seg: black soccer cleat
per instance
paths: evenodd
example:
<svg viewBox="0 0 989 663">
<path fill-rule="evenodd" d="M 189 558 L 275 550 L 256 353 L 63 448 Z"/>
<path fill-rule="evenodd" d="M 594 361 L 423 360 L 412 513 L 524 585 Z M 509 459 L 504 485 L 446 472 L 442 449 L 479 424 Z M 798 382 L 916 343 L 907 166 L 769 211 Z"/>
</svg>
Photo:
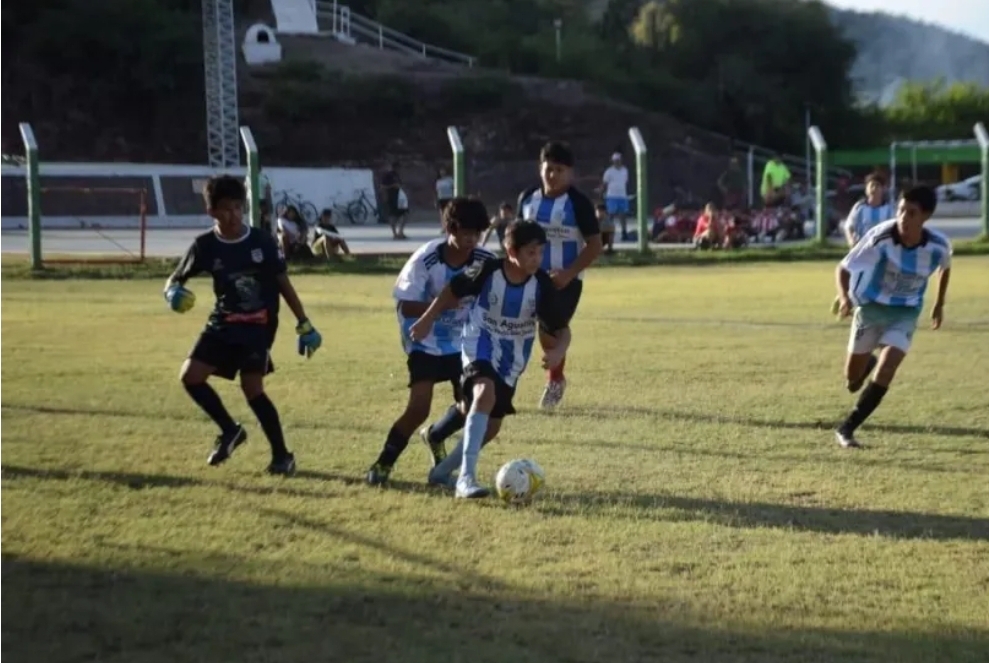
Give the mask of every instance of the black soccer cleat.
<svg viewBox="0 0 989 663">
<path fill-rule="evenodd" d="M 382 486 L 387 483 L 392 467 L 390 466 L 379 463 L 375 463 L 368 471 L 365 479 L 367 484 L 371 486 Z"/>
<path fill-rule="evenodd" d="M 223 433 L 216 438 L 214 451 L 210 453 L 208 460 L 208 464 L 212 466 L 218 466 L 227 460 L 233 453 L 235 449 L 245 443 L 247 439 L 247 435 L 246 431 L 242 425 L 238 424 L 231 432 Z"/>
<path fill-rule="evenodd" d="M 272 475 L 276 475 L 291 476 L 295 474 L 296 470 L 296 462 L 293 454 L 289 453 L 283 457 L 272 461 L 267 468 L 267 472 Z"/>
</svg>

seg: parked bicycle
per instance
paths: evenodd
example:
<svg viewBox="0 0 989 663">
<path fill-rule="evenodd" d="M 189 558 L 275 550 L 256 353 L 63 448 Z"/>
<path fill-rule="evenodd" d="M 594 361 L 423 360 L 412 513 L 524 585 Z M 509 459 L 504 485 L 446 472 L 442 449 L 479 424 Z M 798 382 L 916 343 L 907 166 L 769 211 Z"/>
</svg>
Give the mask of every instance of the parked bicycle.
<svg viewBox="0 0 989 663">
<path fill-rule="evenodd" d="M 315 205 L 293 191 L 288 190 L 279 192 L 273 195 L 275 203 L 275 213 L 277 217 L 281 217 L 289 206 L 294 206 L 307 225 L 313 225 L 318 221 L 319 215 L 319 211 Z"/>
<path fill-rule="evenodd" d="M 347 219 L 351 225 L 361 225 L 365 223 L 370 219 L 377 220 L 380 218 L 380 211 L 373 200 L 364 189 L 355 190 L 355 198 L 348 203 L 335 206 L 335 212 L 338 216 Z"/>
</svg>

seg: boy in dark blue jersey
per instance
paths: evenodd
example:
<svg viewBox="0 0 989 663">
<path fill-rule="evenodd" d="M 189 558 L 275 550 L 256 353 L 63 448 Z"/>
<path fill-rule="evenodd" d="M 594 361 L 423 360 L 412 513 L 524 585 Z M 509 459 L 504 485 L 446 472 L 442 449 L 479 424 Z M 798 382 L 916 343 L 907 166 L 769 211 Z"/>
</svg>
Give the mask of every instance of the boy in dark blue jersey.
<svg viewBox="0 0 989 663">
<path fill-rule="evenodd" d="M 243 181 L 230 176 L 211 177 L 203 190 L 207 212 L 214 220 L 214 228 L 196 238 L 165 285 L 164 297 L 173 311 L 184 313 L 194 307 L 195 295 L 184 286 L 188 279 L 203 273 L 211 274 L 216 301 L 205 328 L 182 367 L 180 379 L 189 395 L 220 428 L 214 451 L 207 457 L 210 465 L 220 465 L 248 438 L 245 429 L 231 418 L 218 395 L 206 381 L 212 374 L 232 381 L 239 372 L 241 388 L 271 445 L 272 457 L 268 473 L 290 475 L 295 471 L 295 457 L 286 448 L 277 410 L 264 391 L 263 377 L 274 370 L 269 354 L 278 326 L 279 300 L 282 296 L 297 319 L 298 352 L 308 358 L 320 347 L 321 337 L 308 320 L 297 294 L 287 276 L 284 258 L 270 234 L 243 224 L 243 214 L 246 192 Z"/>
</svg>

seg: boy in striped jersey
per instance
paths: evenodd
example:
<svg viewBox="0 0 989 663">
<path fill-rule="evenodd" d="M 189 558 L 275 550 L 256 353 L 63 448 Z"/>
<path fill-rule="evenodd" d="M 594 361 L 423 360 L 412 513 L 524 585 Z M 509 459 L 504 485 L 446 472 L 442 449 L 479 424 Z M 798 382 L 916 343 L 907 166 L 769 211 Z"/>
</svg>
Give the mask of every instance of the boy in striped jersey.
<svg viewBox="0 0 989 663">
<path fill-rule="evenodd" d="M 562 362 L 570 342 L 570 332 L 562 295 L 550 275 L 542 269 L 544 248 L 547 241 L 544 225 L 533 221 L 515 221 L 508 228 L 504 242 L 506 257 L 483 262 L 456 276 L 410 329 L 411 339 L 426 339 L 443 311 L 466 298 L 474 298 L 463 331 L 462 352 L 464 409 L 467 413 L 464 439 L 453 452 L 430 472 L 429 483 L 446 485 L 458 465 L 461 471 L 455 487 L 458 498 L 478 498 L 489 493 L 476 480 L 476 466 L 481 447 L 497 435 L 504 417 L 516 413 L 512 403 L 518 379 L 528 364 L 537 332 L 548 336 L 542 363 L 543 368 L 552 369 Z"/>
<path fill-rule="evenodd" d="M 844 448 L 857 448 L 861 446 L 855 437 L 855 431 L 880 404 L 898 368 L 908 352 L 920 313 L 929 278 L 938 272 L 938 288 L 931 316 L 933 330 L 939 329 L 943 319 L 943 308 L 950 275 L 951 243 L 942 233 L 923 227 L 936 208 L 936 194 L 930 187 L 915 187 L 904 192 L 898 206 L 896 219 L 881 223 L 868 231 L 841 262 L 836 271 L 839 311 L 842 317 L 853 315 L 845 372 L 848 390 L 853 393 L 860 390 L 874 369 L 874 375 L 862 391 L 854 408 L 835 432 L 836 441 Z M 880 350 L 878 358 L 872 352 Z"/>
<path fill-rule="evenodd" d="M 434 465 L 442 461 L 446 454 L 443 440 L 463 426 L 464 418 L 457 406 L 461 398 L 461 335 L 471 301 L 466 299 L 440 311 L 430 333 L 415 337 L 409 336 L 410 327 L 454 277 L 473 265 L 496 256 L 478 245 L 480 236 L 488 227 L 487 211 L 480 201 L 461 197 L 450 200 L 442 212 L 446 237 L 428 242 L 411 256 L 400 273 L 393 291 L 403 347 L 406 353 L 409 376 L 409 395 L 405 410 L 390 429 L 381 453 L 366 475 L 368 485 L 381 485 L 387 482 L 393 466 L 407 446 L 411 436 L 429 417 L 435 383 L 450 382 L 453 387 L 454 403 L 438 423 L 420 433 L 430 444 Z M 428 438 L 435 429 L 436 442 Z"/>
<path fill-rule="evenodd" d="M 544 229 L 547 237 L 547 246 L 542 258 L 542 269 L 548 273 L 561 296 L 562 313 L 567 324 L 575 313 L 581 296 L 583 272 L 597 259 L 603 248 L 600 228 L 593 205 L 585 195 L 572 186 L 574 157 L 568 146 L 558 142 L 550 142 L 543 147 L 540 154 L 541 185 L 523 191 L 518 200 L 518 219 L 538 222 Z M 540 401 L 540 408 L 554 408 L 562 399 L 566 385 L 564 371 L 565 355 L 559 365 L 547 371 L 548 381 Z M 540 342 L 544 350 L 549 350 L 554 342 L 553 335 L 540 328 Z"/>
<path fill-rule="evenodd" d="M 857 202 L 851 210 L 845 222 L 843 229 L 848 246 L 853 247 L 867 232 L 880 223 L 896 217 L 896 211 L 891 202 L 885 202 L 885 184 L 881 176 L 876 173 L 872 173 L 865 179 L 866 189 L 866 198 Z"/>
</svg>

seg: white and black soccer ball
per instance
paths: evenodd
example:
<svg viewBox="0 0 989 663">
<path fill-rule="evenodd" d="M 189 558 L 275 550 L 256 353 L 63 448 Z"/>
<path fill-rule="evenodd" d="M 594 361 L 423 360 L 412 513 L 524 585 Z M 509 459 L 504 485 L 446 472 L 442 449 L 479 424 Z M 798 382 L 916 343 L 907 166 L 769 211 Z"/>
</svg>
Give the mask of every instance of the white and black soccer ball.
<svg viewBox="0 0 989 663">
<path fill-rule="evenodd" d="M 499 499 L 508 504 L 527 504 L 545 487 L 545 474 L 541 467 L 534 461 L 529 459 L 514 459 L 504 464 L 500 469 L 495 478 L 495 490 Z"/>
</svg>

